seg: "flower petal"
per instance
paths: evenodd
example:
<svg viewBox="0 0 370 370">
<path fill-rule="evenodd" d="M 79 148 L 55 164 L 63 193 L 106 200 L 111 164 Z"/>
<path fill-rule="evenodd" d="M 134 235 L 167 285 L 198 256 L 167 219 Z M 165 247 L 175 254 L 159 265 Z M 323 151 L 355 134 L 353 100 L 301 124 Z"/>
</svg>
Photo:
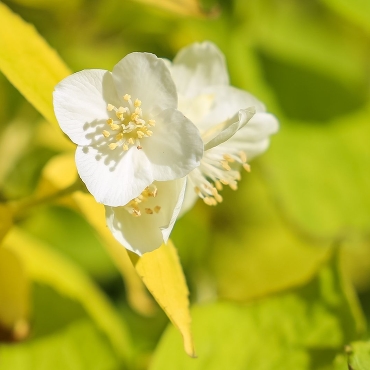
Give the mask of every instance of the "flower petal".
<svg viewBox="0 0 370 370">
<path fill-rule="evenodd" d="M 146 201 L 144 206 L 154 208 L 156 204 L 161 206 L 160 211 L 156 214 L 148 214 L 144 212 L 138 217 L 133 216 L 123 207 L 105 207 L 107 225 L 116 239 L 125 247 L 138 255 L 155 250 L 160 247 L 162 243 L 166 243 L 172 230 L 173 226 L 181 208 L 185 190 L 186 183 L 186 179 L 177 179 L 177 180 L 165 182 L 156 182 L 152 183 L 157 187 L 157 196 Z"/>
<path fill-rule="evenodd" d="M 127 94 L 131 95 L 133 100 L 138 99 L 142 102 L 141 107 L 145 115 L 153 116 L 157 115 L 161 111 L 168 108 L 177 108 L 177 95 L 176 88 L 169 71 L 162 59 L 158 58 L 153 54 L 147 53 L 131 53 L 125 57 L 118 63 L 115 66 L 112 73 L 117 91 L 120 96 Z"/>
<path fill-rule="evenodd" d="M 215 86 L 210 88 L 203 90 L 203 94 L 213 94 L 214 98 L 213 103 L 210 108 L 208 114 L 204 116 L 200 122 L 193 121 L 199 128 L 202 131 L 210 128 L 215 125 L 228 120 L 237 114 L 239 110 L 254 107 L 257 112 L 265 112 L 265 106 L 256 98 L 252 95 L 242 90 L 229 86 Z M 186 112 L 183 113 L 187 116 Z"/>
<path fill-rule="evenodd" d="M 265 151 L 269 144 L 269 136 L 277 132 L 278 128 L 278 121 L 272 114 L 266 113 L 256 113 L 247 124 L 228 140 L 217 147 L 226 152 L 227 152 L 233 149 L 239 151 L 243 151 L 247 154 L 248 161 Z"/>
<path fill-rule="evenodd" d="M 89 191 L 95 198 L 97 202 L 112 206 L 119 206 L 127 204 L 130 200 L 138 196 L 153 180 L 151 169 L 151 165 L 144 152 L 132 146 L 127 152 L 121 151 L 118 148 L 112 152 L 108 147 L 103 146 L 98 149 L 94 147 L 86 147 L 78 146 L 76 152 L 76 161 L 77 169 L 81 178 Z"/>
<path fill-rule="evenodd" d="M 245 126 L 251 119 L 255 115 L 255 111 L 254 107 L 246 109 L 240 110 L 238 116 L 238 120 L 235 121 L 230 119 L 227 123 L 217 135 L 207 142 L 204 146 L 204 150 L 208 150 L 218 145 L 219 145 L 228 140 L 237 132 Z M 207 135 L 207 131 L 203 136 L 203 140 Z"/>
<path fill-rule="evenodd" d="M 96 125 L 103 124 L 108 117 L 107 106 L 107 101 L 114 105 L 118 100 L 112 77 L 109 71 L 95 69 L 78 72 L 66 78 L 56 85 L 53 95 L 55 114 L 61 128 L 70 138 L 75 143 L 79 145 L 90 145 L 93 136 L 96 129 Z"/>
<path fill-rule="evenodd" d="M 191 97 L 200 94 L 204 88 L 214 85 L 229 85 L 229 79 L 224 56 L 218 48 L 213 43 L 207 42 L 195 43 L 180 50 L 174 59 L 172 67 L 170 69 L 178 91 L 182 95 L 186 97 Z"/>
<path fill-rule="evenodd" d="M 153 136 L 142 144 L 144 150 L 151 162 L 154 179 L 160 181 L 167 181 L 186 176 L 193 169 L 198 166 L 203 155 L 203 142 L 201 138 L 197 127 L 180 112 L 173 109 L 167 109 L 155 118 L 156 124 Z"/>
</svg>

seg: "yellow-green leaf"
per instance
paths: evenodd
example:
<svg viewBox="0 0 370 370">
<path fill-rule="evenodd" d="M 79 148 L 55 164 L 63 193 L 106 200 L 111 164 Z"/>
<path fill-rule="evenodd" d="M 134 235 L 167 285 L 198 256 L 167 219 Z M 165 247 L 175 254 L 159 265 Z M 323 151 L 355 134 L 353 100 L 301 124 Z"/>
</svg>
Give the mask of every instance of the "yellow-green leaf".
<svg viewBox="0 0 370 370">
<path fill-rule="evenodd" d="M 0 70 L 10 81 L 41 114 L 50 122 L 56 122 L 54 115 L 52 103 L 52 94 L 54 87 L 58 82 L 71 73 L 64 63 L 57 54 L 38 33 L 33 26 L 27 23 L 2 3 L 0 3 Z"/>
<path fill-rule="evenodd" d="M 143 255 L 138 261 L 136 265 L 136 269 L 147 287 L 174 325 L 178 328 L 182 335 L 185 351 L 190 357 L 195 357 L 195 354 L 190 324 L 191 320 L 189 309 L 188 290 L 179 259 L 175 248 L 170 240 L 166 245 L 162 245 L 159 249 Z"/>
<path fill-rule="evenodd" d="M 15 253 L 2 247 L 0 249 L 0 332 L 2 327 L 5 328 L 9 332 L 12 339 L 20 339 L 27 334 L 27 323 L 29 311 L 29 298 L 30 300 L 29 281 L 26 272 L 22 263 Z"/>
<path fill-rule="evenodd" d="M 65 259 L 46 245 L 36 239 L 14 227 L 12 231 L 4 241 L 4 247 L 14 252 L 19 256 L 25 267 L 30 277 L 34 280 L 51 286 L 62 294 L 80 302 L 90 316 L 96 323 L 99 328 L 107 335 L 116 351 L 126 361 L 130 359 L 132 348 L 127 328 L 109 301 L 88 277 L 88 276 L 75 265 Z"/>
<path fill-rule="evenodd" d="M 106 226 L 104 210 L 104 206 L 96 202 L 90 194 L 80 192 L 76 192 L 70 198 L 71 202 L 67 203 L 82 214 L 91 225 L 95 228 L 107 251 L 120 272 L 126 284 L 128 300 L 133 308 L 137 311 L 145 315 L 151 314 L 154 308 L 153 303 L 147 293 L 143 284 L 134 268 L 125 248 L 116 241 Z M 51 187 L 55 189 L 67 188 L 75 182 L 77 177 L 77 172 L 74 160 L 74 155 L 71 153 L 66 153 L 53 158 L 45 167 L 43 171 L 43 177 L 44 183 L 41 184 L 43 191 L 51 191 L 46 189 Z"/>
</svg>

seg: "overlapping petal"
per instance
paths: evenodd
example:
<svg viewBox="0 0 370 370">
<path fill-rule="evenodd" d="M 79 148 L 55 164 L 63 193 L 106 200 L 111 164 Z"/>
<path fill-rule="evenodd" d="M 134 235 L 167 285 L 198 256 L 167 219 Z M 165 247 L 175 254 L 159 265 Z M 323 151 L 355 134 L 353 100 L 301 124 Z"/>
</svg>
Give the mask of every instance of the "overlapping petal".
<svg viewBox="0 0 370 370">
<path fill-rule="evenodd" d="M 183 201 L 186 183 L 186 178 L 165 182 L 154 182 L 153 184 L 157 190 L 156 196 L 148 199 L 140 205 L 141 215 L 136 217 L 129 213 L 126 207 L 110 207 L 106 206 L 106 215 L 107 225 L 116 239 L 126 248 L 139 255 L 152 251 L 159 247 L 162 243 L 166 243 L 168 239 L 180 210 Z M 156 207 L 161 207 L 157 214 L 155 211 Z"/>
<path fill-rule="evenodd" d="M 64 133 L 68 135 L 72 141 L 78 145 L 89 145 L 93 142 L 96 132 L 96 127 L 100 125 L 104 125 L 106 120 L 109 118 L 107 110 L 107 102 L 119 105 L 119 99 L 115 89 L 113 79 L 110 72 L 97 69 L 93 69 L 74 73 L 66 78 L 57 85 L 53 94 L 54 102 L 54 111 L 59 124 Z"/>
<path fill-rule="evenodd" d="M 277 131 L 278 125 L 276 118 L 272 115 L 267 113 L 264 105 L 256 98 L 247 92 L 229 85 L 228 75 L 224 58 L 221 52 L 210 41 L 200 44 L 193 44 L 181 50 L 172 63 L 167 63 L 167 67 L 171 72 L 178 90 L 179 102 L 179 109 L 197 125 L 201 133 L 205 150 L 200 166 L 190 173 L 182 213 L 189 209 L 193 205 L 196 195 L 203 199 L 206 204 L 215 205 L 223 200 L 219 192 L 224 185 L 229 185 L 232 189 L 237 190 L 237 182 L 240 178 L 240 167 L 250 171 L 249 160 L 266 150 L 269 144 L 269 136 Z"/>
<path fill-rule="evenodd" d="M 176 88 L 170 73 L 162 59 L 157 58 L 154 54 L 146 53 L 139 53 L 135 52 L 128 55 L 115 65 L 112 72 L 114 83 L 119 96 L 123 96 L 130 93 L 133 99 L 141 99 L 143 112 L 150 116 L 156 116 L 162 111 L 169 108 L 177 109 L 177 95 Z"/>
<path fill-rule="evenodd" d="M 193 123 L 177 110 L 177 97 L 176 88 L 169 71 L 164 62 L 153 54 L 145 53 L 132 53 L 121 60 L 114 68 L 112 73 L 101 70 L 85 70 L 69 76 L 57 85 L 54 92 L 54 103 L 55 113 L 62 129 L 78 146 L 76 153 L 76 162 L 79 175 L 98 202 L 114 207 L 124 205 L 137 196 L 150 184 L 156 180 L 162 181 L 173 180 L 185 176 L 193 169 L 198 166 L 203 154 L 203 144 L 199 131 Z"/>
<path fill-rule="evenodd" d="M 205 87 L 219 85 L 229 85 L 229 79 L 224 56 L 218 48 L 213 44 L 209 42 L 204 42 L 202 43 L 196 43 L 182 49 L 174 59 L 171 68 L 171 72 L 175 82 L 178 91 L 185 97 L 193 97 L 200 94 Z"/>
</svg>

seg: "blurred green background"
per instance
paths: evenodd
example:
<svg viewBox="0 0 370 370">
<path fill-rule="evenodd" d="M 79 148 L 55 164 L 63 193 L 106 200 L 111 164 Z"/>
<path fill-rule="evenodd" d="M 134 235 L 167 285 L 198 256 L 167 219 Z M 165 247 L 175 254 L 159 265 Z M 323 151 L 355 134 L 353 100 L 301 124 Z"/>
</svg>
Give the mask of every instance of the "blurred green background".
<svg viewBox="0 0 370 370">
<path fill-rule="evenodd" d="M 252 172 L 243 174 L 239 190 L 223 190 L 224 203 L 211 208 L 200 202 L 176 223 L 171 239 L 178 249 L 190 291 L 195 346 L 198 359 L 189 359 L 184 352 L 180 336 L 161 310 L 132 309 L 127 299 L 127 287 L 92 226 L 76 211 L 62 203 L 37 207 L 16 221 L 18 232 L 55 253 L 79 271 L 74 276 L 65 264 L 57 278 L 35 273 L 29 282 L 15 253 L 0 255 L 0 370 L 86 369 L 93 370 L 133 369 L 272 370 L 346 370 L 349 363 L 354 370 L 370 369 L 370 344 L 366 323 L 370 317 L 370 2 L 365 0 L 208 0 L 201 3 L 203 11 L 198 11 L 196 1 L 176 1 L 176 11 L 171 11 L 171 0 L 146 1 L 106 0 L 75 0 L 57 1 L 35 0 L 10 0 L 2 2 L 34 26 L 73 71 L 91 68 L 111 69 L 119 60 L 132 51 L 146 51 L 171 60 L 180 48 L 196 41 L 211 40 L 225 53 L 232 84 L 257 96 L 280 121 L 280 130 L 272 139 L 269 150 L 251 163 Z M 0 73 L 0 201 L 5 202 L 28 197 L 36 191 L 44 167 L 51 158 L 70 149 L 56 139 L 57 135 L 6 78 Z M 9 281 L 20 294 L 14 303 L 30 321 L 11 334 L 1 317 L 9 314 L 5 306 Z M 110 306 L 91 314 L 100 301 L 90 290 L 81 289 L 87 276 L 92 279 L 92 289 L 108 297 Z M 34 259 L 35 272 L 43 264 L 32 247 L 28 252 Z M 115 315 L 110 329 L 103 329 L 106 316 Z M 24 301 L 30 297 L 30 308 Z"/>
</svg>

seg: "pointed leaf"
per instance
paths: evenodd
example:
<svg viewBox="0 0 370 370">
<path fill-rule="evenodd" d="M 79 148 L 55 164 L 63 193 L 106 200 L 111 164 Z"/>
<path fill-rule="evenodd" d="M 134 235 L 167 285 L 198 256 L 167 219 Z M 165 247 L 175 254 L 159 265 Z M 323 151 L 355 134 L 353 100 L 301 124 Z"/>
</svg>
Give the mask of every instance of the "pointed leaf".
<svg viewBox="0 0 370 370">
<path fill-rule="evenodd" d="M 50 122 L 56 122 L 53 110 L 52 99 L 52 93 L 55 85 L 62 79 L 71 73 L 64 63 L 57 54 L 36 31 L 33 26 L 28 24 L 22 19 L 11 11 L 5 4 L 0 3 L 0 70 L 10 81 L 41 114 Z"/>
<path fill-rule="evenodd" d="M 183 337 L 183 344 L 186 352 L 190 357 L 195 357 L 193 342 L 190 325 L 191 319 L 189 309 L 188 290 L 179 259 L 175 248 L 170 240 L 167 245 L 163 245 L 158 249 L 152 252 L 144 254 L 138 261 L 136 265 L 136 269 L 147 287 L 172 322 L 179 330 Z"/>
</svg>

